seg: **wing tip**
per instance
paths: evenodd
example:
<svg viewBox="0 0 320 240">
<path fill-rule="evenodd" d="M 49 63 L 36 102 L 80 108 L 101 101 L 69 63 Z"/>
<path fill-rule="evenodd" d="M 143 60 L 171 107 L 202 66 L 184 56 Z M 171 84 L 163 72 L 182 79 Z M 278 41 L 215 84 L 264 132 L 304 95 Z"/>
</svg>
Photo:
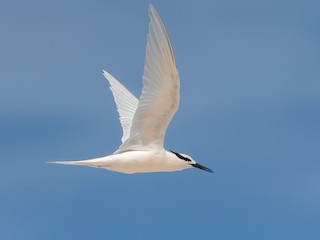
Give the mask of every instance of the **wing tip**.
<svg viewBox="0 0 320 240">
<path fill-rule="evenodd" d="M 154 5 L 151 3 L 149 5 L 149 9 L 150 11 L 155 9 Z"/>
<path fill-rule="evenodd" d="M 149 12 L 150 16 L 154 16 L 158 15 L 159 17 L 159 15 L 156 9 L 153 4 L 150 3 L 149 6 Z"/>
<path fill-rule="evenodd" d="M 114 78 L 111 74 L 104 70 L 102 70 L 104 76 L 108 81 L 111 85 L 111 82 L 114 81 Z"/>
<path fill-rule="evenodd" d="M 102 72 L 104 76 L 109 75 L 110 75 L 108 72 L 102 69 Z"/>
</svg>

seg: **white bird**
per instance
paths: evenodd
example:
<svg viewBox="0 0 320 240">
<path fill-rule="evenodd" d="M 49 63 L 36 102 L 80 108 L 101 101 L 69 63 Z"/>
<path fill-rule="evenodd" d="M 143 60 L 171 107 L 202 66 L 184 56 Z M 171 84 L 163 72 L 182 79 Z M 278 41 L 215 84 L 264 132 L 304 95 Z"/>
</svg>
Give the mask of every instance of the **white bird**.
<svg viewBox="0 0 320 240">
<path fill-rule="evenodd" d="M 170 122 L 178 108 L 180 99 L 180 82 L 173 52 L 169 37 L 164 25 L 160 17 L 154 7 L 150 5 L 149 10 L 150 20 L 146 51 L 146 55 L 143 78 L 143 89 L 139 100 L 125 87 L 109 73 L 105 71 L 102 72 L 109 82 L 116 104 L 121 124 L 123 130 L 122 143 L 117 151 L 111 155 L 95 159 L 78 161 L 66 161 L 50 162 L 52 163 L 72 165 L 80 165 L 106 169 L 127 174 L 153 172 L 169 172 L 178 171 L 190 168 L 198 168 L 209 172 L 213 171 L 197 163 L 188 155 L 171 151 L 166 151 L 163 146 L 166 130 Z"/>
</svg>

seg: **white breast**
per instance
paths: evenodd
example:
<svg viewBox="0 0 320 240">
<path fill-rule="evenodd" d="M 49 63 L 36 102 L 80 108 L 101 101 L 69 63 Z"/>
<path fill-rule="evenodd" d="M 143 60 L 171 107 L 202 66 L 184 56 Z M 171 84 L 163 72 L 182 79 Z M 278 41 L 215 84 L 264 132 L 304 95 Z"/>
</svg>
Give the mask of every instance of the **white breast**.
<svg viewBox="0 0 320 240">
<path fill-rule="evenodd" d="M 164 150 L 159 152 L 147 151 L 131 151 L 118 154 L 110 155 L 111 159 L 108 164 L 105 168 L 109 170 L 130 174 L 134 173 L 153 172 L 166 172 L 179 171 L 190 167 L 184 162 L 185 161 L 176 158 L 173 154 Z"/>
</svg>

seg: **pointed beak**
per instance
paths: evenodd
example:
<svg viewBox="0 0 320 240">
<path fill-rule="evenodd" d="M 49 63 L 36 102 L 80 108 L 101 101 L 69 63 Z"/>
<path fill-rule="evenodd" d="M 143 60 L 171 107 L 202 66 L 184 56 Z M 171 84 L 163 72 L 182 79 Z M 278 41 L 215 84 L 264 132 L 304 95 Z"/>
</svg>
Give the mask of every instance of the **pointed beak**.
<svg viewBox="0 0 320 240">
<path fill-rule="evenodd" d="M 193 167 L 198 168 L 205 171 L 212 173 L 214 172 L 212 170 L 201 165 L 197 163 L 194 164 L 191 164 Z"/>
</svg>

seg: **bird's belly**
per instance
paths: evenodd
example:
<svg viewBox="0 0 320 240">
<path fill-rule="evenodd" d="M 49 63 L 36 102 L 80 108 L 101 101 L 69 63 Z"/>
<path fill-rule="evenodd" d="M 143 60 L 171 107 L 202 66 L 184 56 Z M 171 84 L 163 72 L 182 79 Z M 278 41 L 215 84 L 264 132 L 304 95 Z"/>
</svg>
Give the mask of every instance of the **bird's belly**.
<svg viewBox="0 0 320 240">
<path fill-rule="evenodd" d="M 181 168 L 166 158 L 166 154 L 161 152 L 159 153 L 139 151 L 133 151 L 131 152 L 127 152 L 119 154 L 113 155 L 113 160 L 111 165 L 106 168 L 109 170 L 130 174 L 136 173 L 157 172 L 169 172 L 182 170 Z"/>
</svg>

